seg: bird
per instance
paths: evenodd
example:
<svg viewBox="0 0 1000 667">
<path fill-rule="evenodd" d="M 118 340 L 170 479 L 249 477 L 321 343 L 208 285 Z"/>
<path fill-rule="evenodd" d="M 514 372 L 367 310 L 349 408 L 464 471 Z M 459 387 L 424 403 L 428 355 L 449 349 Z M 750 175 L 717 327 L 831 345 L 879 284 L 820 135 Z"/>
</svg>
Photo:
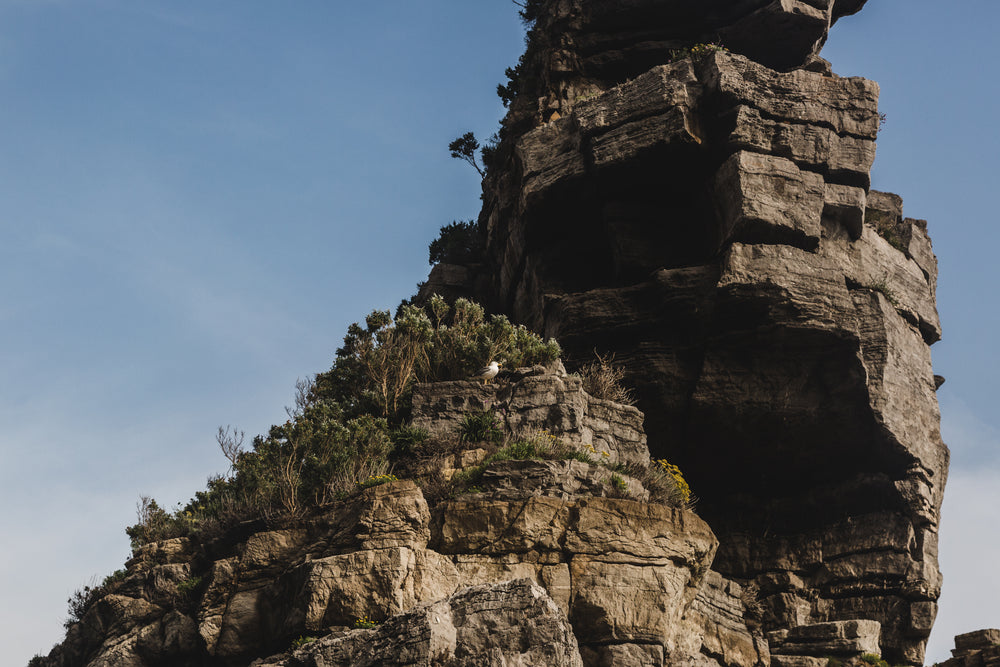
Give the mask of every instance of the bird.
<svg viewBox="0 0 1000 667">
<path fill-rule="evenodd" d="M 495 361 L 491 361 L 488 365 L 480 369 L 473 377 L 477 379 L 483 379 L 484 385 L 486 385 L 490 379 L 494 378 L 499 372 L 501 366 L 502 365 Z"/>
</svg>

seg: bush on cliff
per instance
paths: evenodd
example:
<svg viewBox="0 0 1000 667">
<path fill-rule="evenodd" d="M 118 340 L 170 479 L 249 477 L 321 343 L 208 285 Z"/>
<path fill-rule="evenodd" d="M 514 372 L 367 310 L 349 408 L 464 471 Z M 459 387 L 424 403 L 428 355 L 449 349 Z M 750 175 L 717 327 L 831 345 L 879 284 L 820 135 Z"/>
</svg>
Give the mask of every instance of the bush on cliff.
<svg viewBox="0 0 1000 667">
<path fill-rule="evenodd" d="M 373 311 L 362 323 L 351 324 L 330 370 L 317 376 L 313 382 L 299 385 L 295 405 L 284 424 L 272 426 L 266 436 L 256 436 L 249 451 L 242 448 L 242 433 L 221 428 L 216 439 L 232 467 L 227 475 L 209 479 L 207 490 L 198 492 L 186 506 L 170 514 L 146 497 L 140 502 L 139 523 L 126 529 L 134 549 L 158 540 L 203 532 L 212 533 L 244 520 L 259 518 L 294 518 L 359 488 L 367 480 L 389 474 L 394 445 L 402 450 L 424 437 L 403 425 L 409 412 L 413 387 L 417 382 L 465 378 L 492 359 L 509 368 L 557 360 L 561 350 L 554 340 L 547 341 L 500 315 L 487 316 L 482 306 L 461 298 L 452 305 L 435 295 L 424 308 L 404 304 L 394 319 L 387 311 Z"/>
<path fill-rule="evenodd" d="M 471 220 L 466 222 L 455 221 L 442 227 L 438 238 L 431 242 L 429 249 L 429 261 L 431 265 L 439 263 L 459 264 L 464 265 L 480 261 L 485 248 L 485 238 L 476 222 Z"/>
</svg>

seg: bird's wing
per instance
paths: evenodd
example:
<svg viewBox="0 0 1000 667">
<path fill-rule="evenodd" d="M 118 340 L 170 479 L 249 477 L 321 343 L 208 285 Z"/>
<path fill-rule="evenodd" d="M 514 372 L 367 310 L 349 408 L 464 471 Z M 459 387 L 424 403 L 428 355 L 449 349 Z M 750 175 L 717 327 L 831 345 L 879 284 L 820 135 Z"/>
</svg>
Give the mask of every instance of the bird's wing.
<svg viewBox="0 0 1000 667">
<path fill-rule="evenodd" d="M 492 370 L 493 370 L 491 366 L 485 366 L 483 367 L 477 371 L 476 375 L 478 376 L 482 376 L 492 372 Z"/>
</svg>

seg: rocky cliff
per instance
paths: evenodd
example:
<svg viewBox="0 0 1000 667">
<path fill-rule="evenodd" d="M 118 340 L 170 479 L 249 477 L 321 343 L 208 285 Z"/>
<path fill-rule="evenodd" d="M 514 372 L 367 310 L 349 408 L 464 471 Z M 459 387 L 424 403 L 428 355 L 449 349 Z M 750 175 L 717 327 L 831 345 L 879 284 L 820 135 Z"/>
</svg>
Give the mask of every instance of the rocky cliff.
<svg viewBox="0 0 1000 667">
<path fill-rule="evenodd" d="M 941 438 L 929 346 L 941 337 L 935 302 L 937 270 L 925 222 L 904 217 L 900 197 L 869 189 L 879 123 L 877 83 L 837 76 L 818 53 L 834 20 L 861 9 L 864 2 L 669 2 L 646 0 L 610 3 L 564 0 L 538 3 L 537 17 L 519 75 L 520 94 L 513 102 L 484 185 L 484 205 L 479 222 L 488 240 L 482 264 L 436 267 L 422 292 L 472 296 L 561 342 L 572 360 L 610 351 L 628 368 L 627 381 L 637 389 L 652 453 L 678 462 L 700 493 L 699 512 L 721 541 L 713 569 L 761 587 L 767 631 L 845 619 L 873 619 L 882 624 L 882 647 L 891 660 L 919 664 L 935 615 L 941 580 L 937 565 L 937 528 L 949 457 Z"/>
<path fill-rule="evenodd" d="M 571 368 L 598 352 L 615 354 L 638 398 L 637 408 L 594 396 L 559 364 L 506 371 L 490 385 L 461 380 L 420 384 L 413 393 L 411 423 L 431 436 L 388 476 L 300 516 L 244 522 L 216 536 L 154 540 L 138 549 L 124 572 L 83 610 L 62 644 L 35 664 L 50 666 L 532 665 L 754 667 L 826 667 L 833 658 L 855 666 L 880 654 L 894 663 L 921 664 L 941 585 L 937 564 L 937 527 L 949 456 L 941 437 L 929 346 L 941 337 L 935 305 L 936 263 L 924 221 L 904 218 L 900 197 L 871 190 L 870 174 L 880 122 L 876 83 L 837 76 L 818 53 L 837 18 L 861 10 L 865 0 L 528 0 L 531 39 L 508 90 L 513 96 L 500 141 L 489 157 L 480 223 L 486 253 L 474 263 L 436 265 L 418 298 L 469 296 L 562 343 Z M 500 456 L 496 445 L 456 438 L 468 414 L 494 414 L 505 437 L 529 448 Z M 698 495 L 697 513 L 656 481 L 662 456 L 679 465 Z M 963 665 L 993 655 L 965 652 Z"/>
<path fill-rule="evenodd" d="M 385 481 L 295 520 L 247 522 L 212 540 L 187 537 L 155 541 L 137 550 L 120 580 L 108 586 L 42 664 L 54 666 L 255 665 L 658 665 L 683 662 L 744 667 L 769 664 L 768 644 L 746 607 L 741 586 L 709 570 L 718 544 L 710 528 L 693 511 L 652 498 L 650 484 L 621 471 L 618 462 L 632 461 L 633 471 L 649 461 L 638 409 L 590 396 L 559 367 L 523 369 L 488 387 L 467 381 L 420 385 L 414 398 L 414 422 L 425 424 L 434 435 L 424 449 L 430 456 L 414 455 L 403 468 L 429 491 L 428 472 L 450 479 L 474 473 L 477 486 L 433 494 L 430 505 L 420 486 L 409 479 Z M 544 442 L 558 442 L 565 455 L 547 459 L 500 458 L 482 463 L 490 443 L 456 443 L 452 414 L 484 405 L 504 415 L 503 430 L 533 433 Z"/>
</svg>

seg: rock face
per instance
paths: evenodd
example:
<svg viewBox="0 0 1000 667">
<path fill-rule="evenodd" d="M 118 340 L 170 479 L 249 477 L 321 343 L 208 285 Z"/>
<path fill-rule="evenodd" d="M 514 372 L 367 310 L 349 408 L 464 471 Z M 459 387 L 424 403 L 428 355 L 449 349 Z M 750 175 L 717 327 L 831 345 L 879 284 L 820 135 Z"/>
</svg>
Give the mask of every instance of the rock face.
<svg viewBox="0 0 1000 667">
<path fill-rule="evenodd" d="M 642 414 L 637 408 L 593 397 L 583 391 L 581 378 L 567 375 L 560 362 L 551 374 L 542 366 L 520 369 L 508 374 L 510 382 L 476 385 L 472 392 L 467 381 L 440 382 L 418 385 L 414 392 L 412 424 L 439 436 L 455 433 L 465 415 L 489 409 L 499 416 L 507 430 L 517 433 L 540 430 L 571 444 L 588 447 L 596 456 L 605 458 L 610 463 L 650 463 Z"/>
<path fill-rule="evenodd" d="M 771 631 L 824 622 L 869 619 L 881 623 L 881 642 L 889 661 L 921 664 L 942 583 L 937 565 L 937 529 L 949 458 L 941 436 L 929 347 L 942 335 L 935 304 L 937 269 L 925 222 L 903 217 L 901 198 L 869 189 L 879 123 L 877 83 L 837 76 L 816 55 L 832 22 L 864 2 L 596 2 L 544 1 L 522 67 L 522 89 L 505 121 L 505 135 L 486 178 L 480 223 L 489 236 L 483 263 L 462 269 L 436 267 L 422 293 L 466 294 L 561 342 L 571 361 L 588 359 L 595 347 L 625 364 L 645 415 L 649 450 L 680 465 L 700 494 L 699 510 L 721 541 L 714 568 L 730 578 L 756 582 L 763 597 L 765 630 Z M 710 50 L 668 62 L 670 50 L 720 37 L 731 52 Z"/>
<path fill-rule="evenodd" d="M 545 665 L 556 667 L 583 667 L 575 637 L 566 618 L 542 587 L 522 579 L 497 584 L 468 587 L 443 601 L 422 605 L 382 623 L 378 628 L 336 632 L 306 645 L 289 656 L 255 661 L 255 667 L 364 667 L 376 665 L 439 665 L 451 667 L 476 667 L 493 664 L 526 667 Z"/>
<path fill-rule="evenodd" d="M 295 667 L 309 665 L 610 665 L 635 666 L 694 663 L 707 667 L 768 667 L 767 643 L 756 624 L 747 622 L 739 585 L 710 570 L 719 543 L 706 523 L 691 511 L 654 503 L 641 482 L 601 464 L 570 460 L 499 460 L 485 466 L 476 491 L 442 499 L 431 508 L 415 482 L 401 479 L 359 491 L 354 497 L 326 506 L 315 516 L 278 525 L 248 523 L 206 544 L 182 537 L 146 545 L 126 564 L 126 577 L 89 608 L 42 664 L 48 667 L 248 665 Z M 491 387 L 468 381 L 422 385 L 414 402 L 414 417 L 444 442 L 454 442 L 454 409 L 477 409 L 483 401 L 507 410 L 508 428 L 532 434 L 548 427 L 585 452 L 590 442 L 611 448 L 637 469 L 650 460 L 641 432 L 642 416 L 635 408 L 593 398 L 560 369 L 524 369 L 496 379 Z M 482 464 L 485 450 L 472 445 L 450 458 L 457 472 Z M 601 440 L 579 438 L 584 433 L 604 433 Z"/>
<path fill-rule="evenodd" d="M 952 651 L 953 657 L 938 665 L 942 667 L 993 667 L 1000 664 L 1000 629 L 986 629 L 955 636 L 955 647 Z"/>
</svg>

